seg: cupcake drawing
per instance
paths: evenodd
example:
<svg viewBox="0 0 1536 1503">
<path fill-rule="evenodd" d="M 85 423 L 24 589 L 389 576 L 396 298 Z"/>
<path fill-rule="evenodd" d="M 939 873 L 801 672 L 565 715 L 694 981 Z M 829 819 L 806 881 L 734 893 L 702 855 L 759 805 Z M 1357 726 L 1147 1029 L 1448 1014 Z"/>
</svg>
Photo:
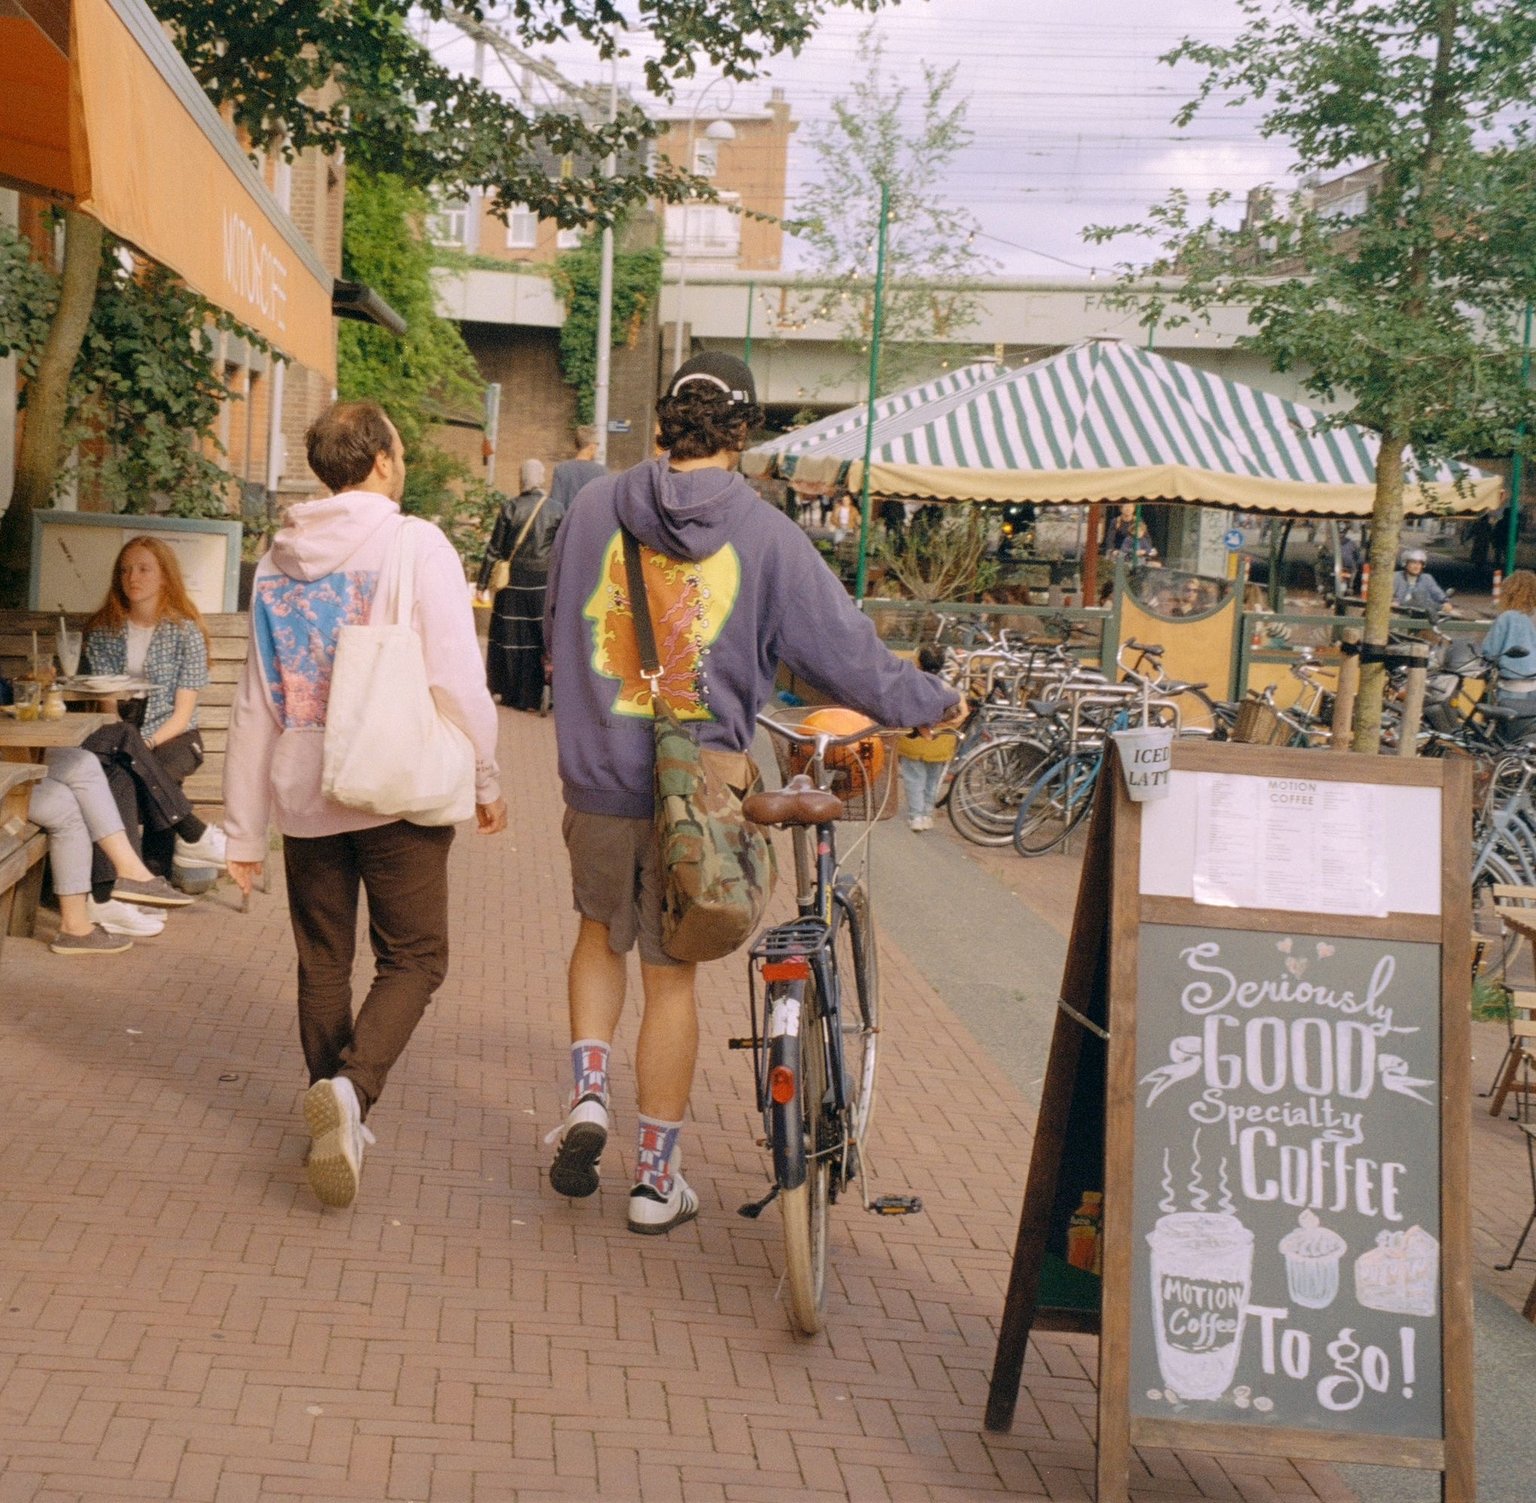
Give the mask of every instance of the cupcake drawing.
<svg viewBox="0 0 1536 1503">
<path fill-rule="evenodd" d="M 1299 1226 L 1280 1240 L 1279 1249 L 1284 1258 L 1290 1297 L 1299 1305 L 1314 1309 L 1326 1309 L 1338 1295 L 1340 1259 L 1348 1247 L 1343 1237 L 1321 1225 L 1316 1213 L 1304 1209 L 1299 1216 Z"/>
</svg>

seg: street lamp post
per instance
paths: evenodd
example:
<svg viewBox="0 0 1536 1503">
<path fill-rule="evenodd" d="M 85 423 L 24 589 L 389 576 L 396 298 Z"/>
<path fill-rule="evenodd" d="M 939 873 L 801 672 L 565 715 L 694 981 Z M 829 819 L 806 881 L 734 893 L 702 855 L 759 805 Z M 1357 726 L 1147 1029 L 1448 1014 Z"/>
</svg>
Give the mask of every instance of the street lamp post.
<svg viewBox="0 0 1536 1503">
<path fill-rule="evenodd" d="M 686 284 L 688 253 L 689 206 L 686 200 L 682 205 L 682 231 L 679 248 L 674 321 L 672 370 L 676 370 L 683 363 L 683 307 Z M 689 171 L 693 171 L 694 144 L 697 121 L 703 102 L 713 88 L 728 81 L 723 75 L 702 88 L 696 97 L 688 118 L 685 152 Z M 716 120 L 706 128 L 705 138 L 717 142 L 735 139 L 735 131 L 728 121 Z M 725 104 L 729 111 L 733 88 Z"/>
</svg>

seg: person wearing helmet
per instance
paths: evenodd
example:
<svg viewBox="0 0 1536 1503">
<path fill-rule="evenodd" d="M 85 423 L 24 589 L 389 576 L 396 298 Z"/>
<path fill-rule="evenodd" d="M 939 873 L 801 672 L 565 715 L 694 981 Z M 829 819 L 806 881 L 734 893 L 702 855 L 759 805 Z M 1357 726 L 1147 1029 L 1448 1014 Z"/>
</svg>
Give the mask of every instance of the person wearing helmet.
<svg viewBox="0 0 1536 1503">
<path fill-rule="evenodd" d="M 1442 611 L 1448 599 L 1447 593 L 1426 570 L 1427 556 L 1424 550 L 1412 547 L 1402 554 L 1402 568 L 1394 575 L 1392 600 L 1394 609 L 1417 610 L 1432 613 Z"/>
</svg>

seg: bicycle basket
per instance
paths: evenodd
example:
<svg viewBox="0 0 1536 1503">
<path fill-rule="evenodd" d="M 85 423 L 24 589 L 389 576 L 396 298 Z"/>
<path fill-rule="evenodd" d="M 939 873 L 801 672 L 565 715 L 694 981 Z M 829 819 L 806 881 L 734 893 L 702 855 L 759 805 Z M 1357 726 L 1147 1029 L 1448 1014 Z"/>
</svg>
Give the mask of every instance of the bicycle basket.
<svg viewBox="0 0 1536 1503">
<path fill-rule="evenodd" d="M 826 786 L 844 802 L 844 818 L 854 821 L 894 818 L 900 802 L 896 792 L 897 759 L 893 748 L 877 737 L 828 750 L 824 772 Z M 773 747 L 781 778 L 786 781 L 793 776 L 808 772 L 812 754 L 810 746 L 773 737 Z M 798 726 L 824 706 L 774 710 L 774 718 Z"/>
<path fill-rule="evenodd" d="M 1288 728 L 1272 705 L 1260 696 L 1250 695 L 1240 703 L 1231 738 L 1234 742 L 1261 745 L 1281 745 L 1288 739 Z"/>
</svg>

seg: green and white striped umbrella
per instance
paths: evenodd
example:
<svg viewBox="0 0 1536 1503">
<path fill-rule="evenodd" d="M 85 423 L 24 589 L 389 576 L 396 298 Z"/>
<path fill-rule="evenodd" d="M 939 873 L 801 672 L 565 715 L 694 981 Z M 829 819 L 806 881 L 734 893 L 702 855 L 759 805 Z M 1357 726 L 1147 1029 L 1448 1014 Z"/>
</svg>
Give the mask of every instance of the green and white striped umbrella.
<svg viewBox="0 0 1536 1503">
<path fill-rule="evenodd" d="M 876 494 L 947 500 L 1055 502 L 1186 501 L 1254 511 L 1312 515 L 1369 515 L 1373 502 L 1378 438 L 1356 425 L 1335 426 L 1319 411 L 1118 341 L 1093 339 L 1043 361 L 892 408 L 877 417 L 870 486 Z M 1501 500 L 1500 478 L 1454 463 L 1421 469 L 1409 456 L 1408 512 L 1492 510 Z M 863 431 L 851 429 L 852 412 L 823 421 L 828 436 L 795 450 L 794 480 L 862 486 Z"/>
<path fill-rule="evenodd" d="M 834 414 L 752 448 L 743 455 L 743 469 L 749 476 L 774 475 L 787 480 L 814 478 L 800 473 L 801 461 L 809 458 L 816 473 L 816 484 L 842 480 L 848 463 L 864 454 L 867 407 L 866 403 Z M 950 399 L 960 397 L 994 379 L 999 367 L 989 360 L 970 364 L 876 400 L 875 438 L 878 446 L 887 434 L 897 435 Z"/>
</svg>

